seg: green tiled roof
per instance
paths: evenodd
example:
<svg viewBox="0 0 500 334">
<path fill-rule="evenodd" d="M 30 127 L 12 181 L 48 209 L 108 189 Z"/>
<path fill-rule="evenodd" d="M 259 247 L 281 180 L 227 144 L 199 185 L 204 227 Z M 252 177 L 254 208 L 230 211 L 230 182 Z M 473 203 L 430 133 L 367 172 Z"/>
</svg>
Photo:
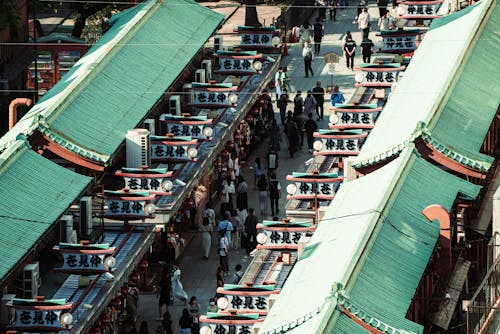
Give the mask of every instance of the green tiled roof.
<svg viewBox="0 0 500 334">
<path fill-rule="evenodd" d="M 347 285 L 352 287 L 349 294 L 352 302 L 368 311 L 371 315 L 392 326 L 417 333 L 423 332 L 421 326 L 405 319 L 405 315 L 424 271 L 439 235 L 439 226 L 437 222 L 430 223 L 420 212 L 430 204 L 439 204 L 449 212 L 459 192 L 473 198 L 477 195 L 480 187 L 456 177 L 420 158 L 415 158 L 407 164 L 409 171 L 401 185 L 400 191 L 390 200 L 379 223 L 380 231 L 376 237 L 358 275 Z"/>
<path fill-rule="evenodd" d="M 404 332 L 422 333 L 422 326 L 406 319 L 405 316 L 439 235 L 439 223 L 429 222 L 420 212 L 430 204 L 438 204 L 449 210 L 459 193 L 472 198 L 478 194 L 479 187 L 448 173 L 426 161 L 411 146 L 404 149 L 395 160 L 365 176 L 343 184 L 314 234 L 307 249 L 307 255 L 296 263 L 273 308 L 260 328 L 263 333 L 271 333 L 275 329 L 290 323 L 319 308 L 320 312 L 305 324 L 296 327 L 289 333 L 347 333 L 351 334 L 366 333 L 364 329 L 336 311 L 336 302 L 329 300 L 331 285 L 340 282 L 347 288 L 352 304 L 365 311 L 375 323 L 380 322 Z"/>
<path fill-rule="evenodd" d="M 500 37 L 495 31 L 499 25 L 500 15 L 496 1 L 482 0 L 462 13 L 435 20 L 434 23 L 444 20 L 445 24 L 432 23 L 436 28 L 428 31 L 406 71 L 404 77 L 394 89 L 377 121 L 377 125 L 371 132 L 357 158 L 357 166 L 369 165 L 391 157 L 401 151 L 406 142 L 414 139 L 413 135 L 420 122 L 427 124 L 432 144 L 442 152 L 453 159 L 470 167 L 482 170 L 493 160 L 489 156 L 479 153 L 483 141 L 497 110 L 500 99 L 500 85 L 491 83 L 497 82 L 500 75 L 500 69 L 495 58 L 490 55 L 500 53 Z"/>
<path fill-rule="evenodd" d="M 146 116 L 151 107 L 162 97 L 165 90 L 171 85 L 223 20 L 223 15 L 214 12 L 190 0 L 150 0 L 117 15 L 110 20 L 111 28 L 63 78 L 0 140 L 0 151 L 14 141 L 18 134 L 24 134 L 28 136 L 39 126 L 46 134 L 69 149 L 78 154 L 101 163 L 108 163 L 111 157 L 123 141 L 128 130 L 136 127 Z M 40 121 L 45 122 L 42 127 Z"/>
<path fill-rule="evenodd" d="M 423 122 L 419 122 L 413 134 L 403 142 L 388 150 L 366 160 L 357 162 L 354 167 L 357 168 L 366 166 L 378 163 L 394 157 L 400 153 L 404 148 L 412 145 L 415 139 L 420 137 L 436 150 L 450 159 L 455 161 L 463 165 L 479 171 L 486 172 L 489 170 L 494 159 L 488 156 L 476 154 L 479 158 L 483 158 L 487 161 L 481 160 L 475 160 L 469 155 L 464 154 L 436 139 L 436 136 L 433 136 L 430 131 Z"/>
<path fill-rule="evenodd" d="M 18 140 L 0 155 L 0 219 L 0 278 L 1 282 L 6 275 L 16 264 L 33 246 L 39 239 L 68 208 L 73 200 L 78 197 L 90 182 L 91 178 L 80 175 L 58 165 L 32 151 L 24 141 Z"/>
</svg>

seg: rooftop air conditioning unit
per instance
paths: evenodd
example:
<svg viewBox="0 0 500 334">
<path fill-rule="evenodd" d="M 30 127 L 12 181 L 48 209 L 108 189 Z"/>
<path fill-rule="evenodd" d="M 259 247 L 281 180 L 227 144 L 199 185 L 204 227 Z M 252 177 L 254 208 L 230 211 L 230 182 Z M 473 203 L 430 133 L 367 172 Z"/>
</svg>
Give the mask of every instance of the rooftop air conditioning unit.
<svg viewBox="0 0 500 334">
<path fill-rule="evenodd" d="M 91 236 L 93 228 L 92 209 L 92 196 L 85 196 L 80 199 L 80 238 L 87 238 Z"/>
<path fill-rule="evenodd" d="M 38 289 L 40 286 L 41 281 L 40 277 L 39 262 L 35 262 L 25 266 L 23 270 L 23 297 L 27 299 L 32 299 L 38 295 Z"/>
<path fill-rule="evenodd" d="M 75 230 L 74 229 L 74 224 L 73 215 L 63 215 L 60 220 L 60 238 L 61 242 L 72 243 L 77 243 L 77 235 Z"/>
<path fill-rule="evenodd" d="M 200 83 L 206 83 L 206 74 L 204 69 L 197 69 L 195 72 L 195 82 Z"/>
<path fill-rule="evenodd" d="M 169 99 L 169 112 L 170 114 L 180 116 L 181 114 L 181 99 L 180 95 L 172 95 Z"/>
<path fill-rule="evenodd" d="M 186 83 L 183 85 L 182 92 L 182 104 L 185 106 L 187 106 L 192 103 L 192 93 L 193 95 L 192 88 L 192 84 L 190 83 Z"/>
<path fill-rule="evenodd" d="M 151 166 L 151 159 L 149 139 L 149 131 L 145 129 L 137 128 L 139 129 L 128 130 L 126 137 L 126 164 L 128 168 L 139 168 L 142 166 Z"/>
<path fill-rule="evenodd" d="M 222 50 L 223 40 L 223 39 L 222 35 L 217 35 L 215 36 L 214 37 L 214 52 L 216 53 L 218 51 Z"/>
<path fill-rule="evenodd" d="M 206 79 L 207 81 L 212 79 L 212 61 L 207 59 L 206 59 L 201 62 L 201 67 L 204 71 L 205 70 Z"/>
<path fill-rule="evenodd" d="M 155 129 L 155 119 L 146 119 L 144 122 L 144 128 L 148 130 L 150 134 L 150 135 L 154 136 L 156 132 Z"/>
</svg>

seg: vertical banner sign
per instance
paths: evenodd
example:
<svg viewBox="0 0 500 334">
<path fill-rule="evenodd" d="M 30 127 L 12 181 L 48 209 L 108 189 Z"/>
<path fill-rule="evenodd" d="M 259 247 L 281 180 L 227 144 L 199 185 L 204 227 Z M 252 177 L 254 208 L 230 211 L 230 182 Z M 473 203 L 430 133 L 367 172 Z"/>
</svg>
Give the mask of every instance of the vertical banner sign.
<svg viewBox="0 0 500 334">
<path fill-rule="evenodd" d="M 300 238 L 309 233 L 310 235 L 316 228 L 316 226 L 309 222 L 297 223 L 269 221 L 263 221 L 263 223 L 256 226 L 259 232 L 266 236 L 262 244 L 257 245 L 257 249 L 297 249 Z"/>
<path fill-rule="evenodd" d="M 277 45 L 273 45 L 272 42 L 274 36 L 279 36 L 279 30 L 277 30 L 273 27 L 259 27 L 239 26 L 233 31 L 240 35 L 241 39 L 241 43 L 236 47 L 245 50 L 260 50 L 263 52 L 268 51 L 273 52 L 277 49 Z"/>
<path fill-rule="evenodd" d="M 193 82 L 192 84 L 191 97 L 192 95 L 191 105 L 195 107 L 206 108 L 222 108 L 233 107 L 233 104 L 229 102 L 229 94 L 237 92 L 237 86 L 233 86 L 232 83 L 199 83 Z M 185 134 L 178 134 L 181 135 L 187 135 Z"/>
<path fill-rule="evenodd" d="M 375 104 L 361 104 L 357 105 L 351 104 L 336 104 L 335 108 L 329 108 L 333 112 L 330 118 L 329 128 L 341 130 L 346 129 L 372 129 L 379 114 L 382 110 L 382 107 L 379 107 Z"/>
<path fill-rule="evenodd" d="M 360 130 L 356 130 L 351 130 L 340 131 L 324 130 L 319 130 L 319 132 L 314 133 L 313 137 L 319 139 L 322 143 L 320 151 L 314 151 L 314 155 L 328 155 L 347 156 L 358 155 L 361 148 L 362 142 L 367 135 L 367 133 Z"/>
<path fill-rule="evenodd" d="M 40 300 L 20 299 L 16 298 L 6 305 L 14 311 L 14 322 L 6 329 L 22 332 L 31 332 L 35 333 L 44 332 L 53 332 L 66 331 L 72 328 L 71 326 L 62 324 L 61 319 L 61 315 L 69 312 L 73 305 L 72 303 L 66 303 L 66 300 L 62 299 L 46 300 Z"/>
<path fill-rule="evenodd" d="M 437 14 L 438 9 L 443 1 L 439 0 L 437 1 L 404 1 L 400 2 L 400 6 L 401 4 L 405 10 L 403 15 L 400 15 L 399 18 L 404 19 L 415 19 L 422 20 L 433 19 L 441 17 L 442 15 Z"/>
<path fill-rule="evenodd" d="M 380 32 L 377 36 L 381 36 L 383 40 L 383 46 L 378 52 L 398 54 L 413 52 L 417 47 L 416 42 L 416 38 L 420 33 L 420 29 L 409 29 L 407 30 L 401 30 L 389 31 L 384 30 Z"/>
<path fill-rule="evenodd" d="M 216 55 L 219 59 L 220 67 L 217 71 L 213 71 L 225 75 L 247 75 L 260 74 L 261 72 L 255 69 L 253 63 L 256 61 L 261 61 L 262 54 L 257 54 L 257 52 L 253 51 L 230 52 L 226 51 L 218 51 Z"/>
<path fill-rule="evenodd" d="M 107 205 L 107 209 L 104 216 L 105 218 L 121 220 L 138 220 L 148 218 L 155 218 L 144 211 L 147 203 L 147 202 L 151 201 L 156 197 L 148 192 L 138 192 L 116 191 L 111 191 L 105 190 L 104 195 L 105 201 Z"/>
<path fill-rule="evenodd" d="M 169 196 L 172 194 L 167 189 L 163 189 L 163 182 L 168 178 L 172 177 L 173 171 L 167 172 L 167 169 L 127 168 L 123 168 L 115 172 L 115 175 L 124 179 L 125 187 L 133 191 L 146 191 L 156 195 Z"/>
<path fill-rule="evenodd" d="M 405 66 L 401 66 L 401 64 L 396 63 L 394 64 L 362 64 L 354 69 L 357 71 L 360 71 L 363 76 L 363 80 L 355 84 L 356 87 L 364 86 L 365 87 L 391 87 L 394 82 L 395 84 L 398 80 L 400 72 L 405 70 Z"/>
<path fill-rule="evenodd" d="M 155 161 L 187 162 L 191 161 L 195 161 L 195 159 L 189 156 L 189 149 L 193 146 L 197 144 L 197 140 L 189 136 L 150 136 L 151 146 L 151 159 Z"/>
</svg>

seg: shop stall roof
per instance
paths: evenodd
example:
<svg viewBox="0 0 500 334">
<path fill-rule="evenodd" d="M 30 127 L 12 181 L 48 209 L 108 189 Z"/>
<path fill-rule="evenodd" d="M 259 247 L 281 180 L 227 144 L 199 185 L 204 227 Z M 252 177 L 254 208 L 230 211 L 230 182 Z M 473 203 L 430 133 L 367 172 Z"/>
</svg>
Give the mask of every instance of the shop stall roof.
<svg viewBox="0 0 500 334">
<path fill-rule="evenodd" d="M 24 140 L 18 140 L 0 155 L 0 216 L 0 278 L 0 282 L 4 279 L 10 270 L 30 251 L 40 238 L 68 208 L 75 199 L 83 192 L 90 182 L 91 178 L 80 175 L 58 165 L 46 159 L 32 150 Z"/>
<path fill-rule="evenodd" d="M 483 0 L 465 10 L 434 20 L 424 39 L 416 52 L 402 79 L 391 94 L 377 122 L 357 159 L 358 166 L 370 165 L 389 158 L 399 153 L 403 147 L 405 141 L 412 141 L 421 123 L 427 128 L 431 138 L 426 139 L 436 148 L 462 164 L 481 170 L 488 170 L 493 158 L 478 152 L 498 108 L 500 92 L 500 85 L 495 84 L 500 76 L 500 70 L 492 54 L 500 53 L 500 36 L 494 32 L 500 23 L 500 10 L 494 0 Z"/>
<path fill-rule="evenodd" d="M 345 288 L 351 304 L 366 311 L 365 319 L 373 319 L 373 323 L 382 322 L 399 329 L 415 333 L 422 333 L 423 327 L 406 319 L 405 316 L 439 235 L 439 224 L 435 222 L 430 223 L 420 212 L 430 204 L 439 204 L 449 211 L 459 193 L 474 198 L 479 191 L 479 187 L 456 177 L 434 166 L 421 158 L 411 145 L 403 150 L 401 156 L 370 174 L 342 185 L 325 216 L 305 250 L 303 256 L 296 264 L 262 328 L 263 333 L 301 319 L 311 311 L 315 314 L 306 324 L 297 326 L 290 333 L 363 333 L 367 331 L 336 311 L 337 303 L 331 294 L 332 286 L 340 282 Z"/>
<path fill-rule="evenodd" d="M 74 66 L 0 141 L 0 150 L 4 149 L 20 134 L 29 135 L 38 130 L 67 149 L 87 159 L 103 164 L 109 163 L 112 155 L 123 141 L 128 130 L 134 128 L 144 119 L 151 108 L 163 95 L 164 91 L 170 86 L 212 34 L 224 17 L 190 0 L 149 0 L 119 14 L 110 20 L 112 26 L 102 37 Z"/>
</svg>

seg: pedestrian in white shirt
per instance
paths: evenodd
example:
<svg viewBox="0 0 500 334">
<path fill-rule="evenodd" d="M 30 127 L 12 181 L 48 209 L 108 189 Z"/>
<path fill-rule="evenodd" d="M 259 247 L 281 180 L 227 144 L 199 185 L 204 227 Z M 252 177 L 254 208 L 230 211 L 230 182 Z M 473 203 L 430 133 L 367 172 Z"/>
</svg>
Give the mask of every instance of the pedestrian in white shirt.
<svg viewBox="0 0 500 334">
<path fill-rule="evenodd" d="M 359 16 L 357 21 L 359 29 L 361 30 L 363 34 L 363 38 L 367 38 L 369 33 L 369 27 L 370 15 L 369 15 L 366 7 L 362 9 L 362 11 Z"/>
</svg>

